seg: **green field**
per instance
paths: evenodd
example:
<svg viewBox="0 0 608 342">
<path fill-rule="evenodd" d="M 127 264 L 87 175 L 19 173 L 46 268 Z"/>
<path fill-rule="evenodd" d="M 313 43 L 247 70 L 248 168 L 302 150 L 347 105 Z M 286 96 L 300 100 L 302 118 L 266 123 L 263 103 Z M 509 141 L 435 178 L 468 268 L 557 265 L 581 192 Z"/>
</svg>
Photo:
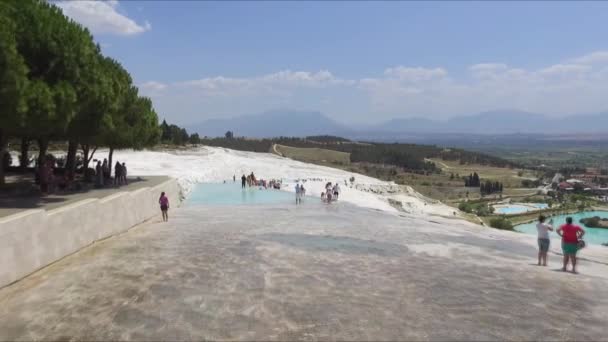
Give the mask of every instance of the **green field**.
<svg viewBox="0 0 608 342">
<path fill-rule="evenodd" d="M 477 172 L 481 179 L 486 180 L 486 179 L 502 182 L 505 188 L 520 188 L 523 179 L 536 179 L 537 175 L 532 171 L 523 169 L 495 167 L 491 166 L 475 164 L 467 164 L 461 165 L 460 163 L 453 161 L 446 161 L 439 159 L 428 159 L 441 168 L 443 174 L 450 176 L 451 174 L 458 175 L 461 177 L 466 176 L 472 173 Z"/>
<path fill-rule="evenodd" d="M 339 165 L 350 165 L 350 153 L 341 152 L 337 151 L 319 148 L 303 148 L 293 147 L 276 144 L 272 146 L 271 152 L 285 157 L 304 162 L 328 165 L 328 164 Z"/>
<path fill-rule="evenodd" d="M 526 146 L 525 148 L 508 146 L 509 147 L 484 147 L 479 149 L 479 151 L 510 160 L 529 167 L 537 167 L 543 165 L 550 168 L 558 170 L 564 167 L 579 167 L 583 168 L 587 167 L 608 168 L 608 151 L 605 146 L 577 146 L 574 142 L 572 146 L 550 146 L 546 145 L 536 146 Z"/>
</svg>

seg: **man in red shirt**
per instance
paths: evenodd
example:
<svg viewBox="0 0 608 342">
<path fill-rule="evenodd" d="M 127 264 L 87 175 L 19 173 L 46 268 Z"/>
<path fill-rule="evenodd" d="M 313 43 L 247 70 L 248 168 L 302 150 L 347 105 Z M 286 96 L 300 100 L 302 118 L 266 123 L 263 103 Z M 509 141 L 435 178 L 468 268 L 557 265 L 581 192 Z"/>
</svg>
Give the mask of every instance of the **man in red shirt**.
<svg viewBox="0 0 608 342">
<path fill-rule="evenodd" d="M 562 270 L 565 272 L 569 261 L 570 260 L 572 264 L 572 272 L 576 274 L 576 254 L 579 248 L 578 245 L 579 240 L 584 236 L 585 232 L 581 227 L 573 224 L 572 217 L 566 217 L 566 224 L 561 226 L 557 231 L 557 234 L 562 237 L 562 248 L 564 257 L 563 262 L 563 266 Z"/>
</svg>

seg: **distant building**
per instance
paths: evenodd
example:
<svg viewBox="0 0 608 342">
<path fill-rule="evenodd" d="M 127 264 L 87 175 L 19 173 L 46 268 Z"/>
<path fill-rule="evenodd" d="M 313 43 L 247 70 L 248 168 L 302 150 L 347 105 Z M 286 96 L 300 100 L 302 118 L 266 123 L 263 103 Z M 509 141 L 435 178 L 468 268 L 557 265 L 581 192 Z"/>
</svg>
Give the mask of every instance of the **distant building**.
<svg viewBox="0 0 608 342">
<path fill-rule="evenodd" d="M 568 182 L 562 182 L 558 184 L 558 188 L 561 190 L 568 191 L 574 190 L 573 185 Z"/>
<path fill-rule="evenodd" d="M 552 181 L 552 183 L 556 183 L 554 184 L 560 183 L 563 178 L 564 178 L 562 174 L 558 173 L 556 173 L 553 178 Z"/>
</svg>

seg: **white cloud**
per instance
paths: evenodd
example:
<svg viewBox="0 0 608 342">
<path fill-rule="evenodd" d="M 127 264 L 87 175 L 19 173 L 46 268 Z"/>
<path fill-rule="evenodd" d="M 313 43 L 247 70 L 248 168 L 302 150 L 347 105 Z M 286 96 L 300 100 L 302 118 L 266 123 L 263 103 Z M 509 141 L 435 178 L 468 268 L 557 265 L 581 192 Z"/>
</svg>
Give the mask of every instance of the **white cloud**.
<svg viewBox="0 0 608 342">
<path fill-rule="evenodd" d="M 476 64 L 469 67 L 469 70 L 473 72 L 480 72 L 495 71 L 499 71 L 507 69 L 509 67 L 505 64 L 501 63 L 479 63 L 481 64 Z"/>
<path fill-rule="evenodd" d="M 118 12 L 119 4 L 117 0 L 103 1 L 60 1 L 55 4 L 60 7 L 65 15 L 80 23 L 91 30 L 95 34 L 113 34 L 127 36 L 140 34 L 151 29 L 151 24 L 146 21 L 141 25 L 125 15 Z"/>
<path fill-rule="evenodd" d="M 167 84 L 155 81 L 149 81 L 141 84 L 140 83 L 140 87 L 142 90 L 151 91 L 161 91 L 167 88 Z"/>
<path fill-rule="evenodd" d="M 169 112 L 178 106 L 182 115 L 200 115 L 201 108 L 213 115 L 231 115 L 260 112 L 277 106 L 320 110 L 340 120 L 383 120 L 396 116 L 424 116 L 437 118 L 505 108 L 514 108 L 553 115 L 605 111 L 608 107 L 604 97 L 608 90 L 608 65 L 598 64 L 600 52 L 536 68 L 513 67 L 503 63 L 485 63 L 472 65 L 465 69 L 466 74 L 451 73 L 444 67 L 396 66 L 385 69 L 383 73 L 355 79 L 342 78 L 327 70 L 313 71 L 297 71 L 285 70 L 255 77 L 235 77 L 217 76 L 160 85 L 148 81 L 147 88 L 156 91 Z"/>
<path fill-rule="evenodd" d="M 589 64 L 604 63 L 608 62 L 608 51 L 598 51 L 573 59 L 572 61 L 573 63 L 584 64 Z"/>
<path fill-rule="evenodd" d="M 447 76 L 447 72 L 442 68 L 431 68 L 433 69 L 418 67 L 410 67 L 398 66 L 393 68 L 389 68 L 384 71 L 384 75 L 391 78 L 396 78 L 404 81 L 413 82 L 417 82 L 426 81 L 443 78 L 443 77 Z"/>
<path fill-rule="evenodd" d="M 556 64 L 543 69 L 539 70 L 539 73 L 545 75 L 550 76 L 572 74 L 577 74 L 584 73 L 589 71 L 593 68 L 587 65 L 573 64 Z"/>
<path fill-rule="evenodd" d="M 197 89 L 201 91 L 200 95 L 211 96 L 228 96 L 236 94 L 271 93 L 277 93 L 288 94 L 288 90 L 300 87 L 309 88 L 320 88 L 329 86 L 346 85 L 352 84 L 353 81 L 339 79 L 333 76 L 329 71 L 323 70 L 316 72 L 298 71 L 285 70 L 274 73 L 250 78 L 235 78 L 220 76 L 177 82 L 173 85 L 184 88 Z"/>
</svg>

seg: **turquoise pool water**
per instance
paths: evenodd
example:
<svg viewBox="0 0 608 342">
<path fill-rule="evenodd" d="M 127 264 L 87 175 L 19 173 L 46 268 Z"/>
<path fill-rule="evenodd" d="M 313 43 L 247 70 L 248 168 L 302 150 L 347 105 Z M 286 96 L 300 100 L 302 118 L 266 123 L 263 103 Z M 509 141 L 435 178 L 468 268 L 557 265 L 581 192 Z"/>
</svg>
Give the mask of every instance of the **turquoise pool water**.
<svg viewBox="0 0 608 342">
<path fill-rule="evenodd" d="M 198 184 L 188 196 L 186 200 L 186 205 L 229 205 L 252 204 L 267 204 L 288 203 L 295 202 L 295 194 L 284 191 L 271 189 L 248 188 L 242 189 L 240 182 L 236 183 L 225 183 L 227 184 L 208 183 Z"/>
<path fill-rule="evenodd" d="M 594 228 L 589 228 L 582 225 L 579 221 L 581 219 L 595 216 L 599 216 L 603 218 L 608 218 L 608 211 L 591 211 L 589 212 L 582 212 L 574 214 L 566 215 L 553 216 L 553 224 L 556 229 L 561 225 L 564 224 L 567 216 L 573 217 L 574 222 L 584 228 L 586 232 L 584 239 L 587 243 L 595 244 L 608 243 L 608 229 Z M 519 225 L 514 227 L 516 231 L 519 231 L 524 233 L 536 235 L 537 234 L 536 227 L 536 222 Z M 552 237 L 557 237 L 556 233 L 552 231 Z"/>
<path fill-rule="evenodd" d="M 500 214 L 519 214 L 538 209 L 545 209 L 549 206 L 545 203 L 529 203 L 528 205 L 535 208 L 537 209 L 534 209 L 527 206 L 515 204 L 511 205 L 507 205 L 503 207 L 495 208 L 495 213 Z"/>
</svg>

